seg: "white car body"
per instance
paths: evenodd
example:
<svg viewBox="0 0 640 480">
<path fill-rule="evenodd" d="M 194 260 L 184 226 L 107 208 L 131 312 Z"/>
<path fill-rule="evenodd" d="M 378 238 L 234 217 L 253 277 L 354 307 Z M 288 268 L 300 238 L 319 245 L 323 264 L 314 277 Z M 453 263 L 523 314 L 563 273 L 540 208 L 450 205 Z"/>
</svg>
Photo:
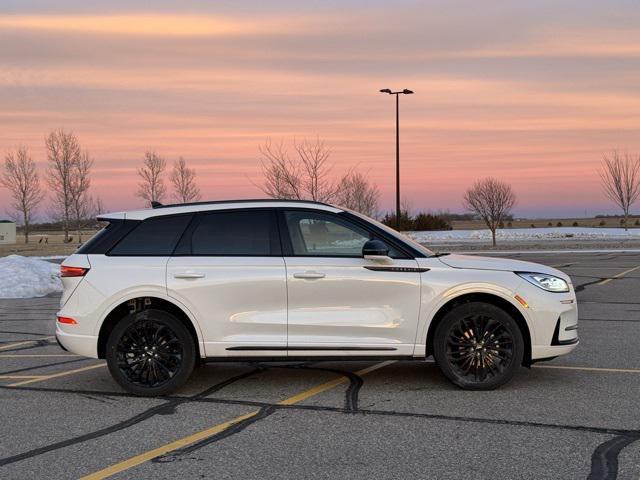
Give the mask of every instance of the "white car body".
<svg viewBox="0 0 640 480">
<path fill-rule="evenodd" d="M 569 353 L 578 344 L 576 295 L 567 274 L 547 266 L 506 259 L 456 255 L 434 256 L 405 237 L 386 229 L 386 234 L 425 255 L 402 259 L 280 255 L 270 256 L 115 256 L 107 254 L 76 253 L 66 259 L 62 265 L 89 269 L 84 276 L 63 278 L 64 292 L 58 317 L 73 318 L 74 324 L 56 322 L 56 336 L 66 350 L 88 357 L 104 357 L 103 335 L 106 320 L 116 309 L 152 298 L 166 302 L 185 315 L 195 332 L 200 357 L 209 359 L 311 357 L 387 357 L 417 359 L 432 353 L 429 344 L 434 320 L 454 301 L 468 295 L 496 302 L 518 317 L 525 340 L 524 364 Z M 115 213 L 101 216 L 106 221 L 142 221 L 153 217 L 189 213 L 260 209 L 302 210 L 341 214 L 345 209 L 311 202 L 267 201 L 217 202 Z M 563 279 L 570 287 L 562 293 L 545 291 L 513 272 L 535 272 Z M 370 219 L 372 228 L 381 226 Z"/>
</svg>

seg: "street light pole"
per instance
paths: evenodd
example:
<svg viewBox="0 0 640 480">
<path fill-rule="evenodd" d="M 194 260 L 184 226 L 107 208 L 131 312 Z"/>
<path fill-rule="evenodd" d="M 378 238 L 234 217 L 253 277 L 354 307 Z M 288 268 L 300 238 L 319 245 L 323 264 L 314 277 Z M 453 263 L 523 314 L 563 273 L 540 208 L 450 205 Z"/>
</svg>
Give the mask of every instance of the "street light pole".
<svg viewBox="0 0 640 480">
<path fill-rule="evenodd" d="M 397 94 L 395 95 L 396 105 L 396 228 L 399 232 L 400 228 L 401 211 L 400 188 L 400 172 L 399 149 L 399 95 Z"/>
<path fill-rule="evenodd" d="M 400 172 L 399 149 L 399 94 L 413 94 L 413 91 L 406 89 L 394 92 L 389 89 L 381 89 L 380 93 L 387 93 L 391 95 L 395 95 L 396 105 L 396 230 L 400 229 L 401 208 L 400 199 Z"/>
</svg>

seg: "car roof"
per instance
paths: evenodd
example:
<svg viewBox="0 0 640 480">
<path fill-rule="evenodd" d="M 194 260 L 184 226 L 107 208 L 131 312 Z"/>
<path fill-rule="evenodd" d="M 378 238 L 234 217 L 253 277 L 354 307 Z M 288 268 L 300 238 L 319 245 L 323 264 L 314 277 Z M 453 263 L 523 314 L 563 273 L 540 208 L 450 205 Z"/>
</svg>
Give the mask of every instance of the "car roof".
<svg viewBox="0 0 640 480">
<path fill-rule="evenodd" d="M 262 199 L 249 199 L 245 200 L 227 200 L 167 205 L 159 205 L 153 208 L 149 208 L 130 211 L 101 214 L 98 216 L 98 220 L 143 220 L 150 217 L 170 215 L 184 213 L 236 209 L 240 208 L 245 209 L 270 207 L 275 208 L 301 208 L 301 207 L 336 213 L 343 211 L 343 209 L 325 203 L 303 200 L 284 200 Z"/>
</svg>

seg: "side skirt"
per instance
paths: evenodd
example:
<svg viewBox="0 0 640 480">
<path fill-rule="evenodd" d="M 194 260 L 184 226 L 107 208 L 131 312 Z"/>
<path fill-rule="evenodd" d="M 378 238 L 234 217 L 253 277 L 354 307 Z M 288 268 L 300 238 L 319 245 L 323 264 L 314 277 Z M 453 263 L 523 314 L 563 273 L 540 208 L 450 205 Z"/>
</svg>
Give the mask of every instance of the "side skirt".
<svg viewBox="0 0 640 480">
<path fill-rule="evenodd" d="M 426 359 L 424 356 L 416 357 L 409 355 L 375 355 L 353 356 L 329 355 L 325 356 L 315 355 L 309 356 L 297 355 L 295 356 L 250 356 L 246 357 L 238 356 L 212 357 L 201 358 L 201 360 L 206 363 L 221 362 L 291 362 L 308 361 L 312 362 L 329 361 L 380 361 L 389 360 L 412 361 L 423 361 Z"/>
</svg>

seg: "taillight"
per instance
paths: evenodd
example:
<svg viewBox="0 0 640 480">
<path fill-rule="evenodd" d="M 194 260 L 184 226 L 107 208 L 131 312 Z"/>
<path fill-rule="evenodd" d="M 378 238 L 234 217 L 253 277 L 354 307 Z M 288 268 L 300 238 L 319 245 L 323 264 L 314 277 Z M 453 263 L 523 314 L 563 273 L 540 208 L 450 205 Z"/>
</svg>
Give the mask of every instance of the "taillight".
<svg viewBox="0 0 640 480">
<path fill-rule="evenodd" d="M 85 275 L 89 270 L 89 268 L 78 267 L 68 266 L 61 265 L 60 270 L 60 277 L 81 277 Z"/>
<path fill-rule="evenodd" d="M 58 322 L 64 324 L 68 324 L 73 325 L 77 324 L 76 320 L 70 317 L 58 316 L 57 319 Z"/>
</svg>

